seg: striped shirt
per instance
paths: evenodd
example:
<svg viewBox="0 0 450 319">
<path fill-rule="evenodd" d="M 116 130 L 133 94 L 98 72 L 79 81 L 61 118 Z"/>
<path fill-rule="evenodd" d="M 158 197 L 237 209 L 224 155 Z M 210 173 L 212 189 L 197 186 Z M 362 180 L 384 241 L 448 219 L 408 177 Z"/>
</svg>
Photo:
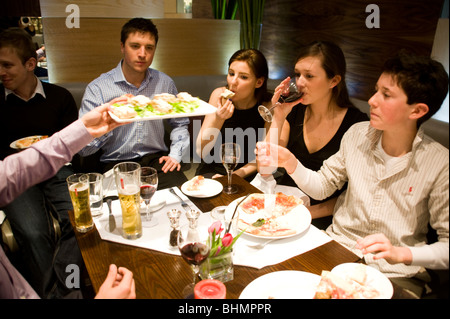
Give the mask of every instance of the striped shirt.
<svg viewBox="0 0 450 319">
<path fill-rule="evenodd" d="M 103 152 L 100 162 L 107 162 L 136 159 L 145 155 L 169 150 L 164 141 L 165 130 L 163 120 L 151 120 L 147 121 L 137 121 L 117 128 L 101 137 L 96 139 L 80 151 L 80 155 L 85 156 L 90 155 L 102 148 Z M 156 94 L 165 93 L 178 94 L 177 89 L 172 79 L 162 72 L 149 68 L 144 79 L 139 88 L 128 82 L 122 74 L 122 60 L 117 67 L 95 79 L 87 86 L 79 113 L 79 118 L 96 107 L 124 94 L 143 95 L 151 98 Z M 187 151 L 190 143 L 188 130 L 189 118 L 175 118 L 168 121 L 173 128 L 170 135 L 171 142 L 169 156 L 180 162 L 183 156 Z"/>
<path fill-rule="evenodd" d="M 387 172 L 382 148 L 378 146 L 383 132 L 370 127 L 369 122 L 362 122 L 352 126 L 344 136 L 339 151 L 323 163 L 322 168 L 316 173 L 305 168 L 299 162 L 296 169 L 291 176 L 300 188 L 311 197 L 318 199 L 325 198 L 344 185 L 348 180 L 348 189 L 338 198 L 333 215 L 333 222 L 326 231 L 335 240 L 362 257 L 361 251 L 354 249 L 357 240 L 376 233 L 384 233 L 394 246 L 408 247 L 412 251 L 413 259 L 411 266 L 401 263 L 392 265 L 384 260 L 373 260 L 371 253 L 364 256 L 366 263 L 378 269 L 390 277 L 413 277 L 422 267 L 438 269 L 449 269 L 449 150 L 424 134 L 423 130 L 419 129 L 410 152 L 394 161 Z M 427 245 L 426 238 L 429 223 L 438 233 L 438 242 Z"/>
</svg>

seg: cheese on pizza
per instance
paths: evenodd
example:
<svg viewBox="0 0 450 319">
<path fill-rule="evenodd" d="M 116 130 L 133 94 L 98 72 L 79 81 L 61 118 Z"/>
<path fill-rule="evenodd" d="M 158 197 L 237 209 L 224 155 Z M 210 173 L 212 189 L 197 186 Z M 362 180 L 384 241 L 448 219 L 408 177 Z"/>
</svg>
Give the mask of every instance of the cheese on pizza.
<svg viewBox="0 0 450 319">
<path fill-rule="evenodd" d="M 264 220 L 264 223 L 260 226 L 254 226 L 255 223 L 252 224 L 245 222 L 241 219 L 239 219 L 238 224 L 238 228 L 243 230 L 247 233 L 258 236 L 273 237 L 279 237 L 291 235 L 295 234 L 296 230 L 289 227 L 289 225 L 282 225 L 275 220 Z"/>
<path fill-rule="evenodd" d="M 286 214 L 299 205 L 303 204 L 303 200 L 294 196 L 285 195 L 285 194 L 280 192 L 272 196 L 275 196 L 275 206 L 272 215 L 281 216 Z M 270 196 L 272 195 L 258 194 L 252 194 L 241 204 L 240 208 L 248 214 L 254 214 L 261 210 L 265 209 L 265 200 L 266 196 Z"/>
<path fill-rule="evenodd" d="M 292 223 L 293 220 L 296 221 L 298 216 L 296 215 L 288 214 L 296 207 L 303 204 L 302 200 L 294 196 L 289 196 L 282 193 L 278 193 L 270 195 L 260 194 L 252 194 L 243 201 L 240 206 L 242 213 L 239 218 L 238 227 L 247 233 L 259 236 L 278 237 L 291 235 L 296 233 L 296 222 Z M 275 197 L 274 206 L 268 211 L 265 210 L 266 199 L 269 195 Z"/>
<path fill-rule="evenodd" d="M 16 147 L 20 149 L 25 148 L 27 148 L 33 144 L 39 141 L 48 137 L 47 135 L 43 136 L 36 136 L 24 138 L 20 140 L 15 143 Z"/>
<path fill-rule="evenodd" d="M 263 209 L 264 209 L 265 198 L 265 194 L 251 194 L 241 204 L 240 207 L 245 213 L 250 214 L 254 214 Z"/>
<path fill-rule="evenodd" d="M 355 290 L 351 284 L 340 277 L 328 271 L 322 271 L 321 279 L 316 289 L 314 299 L 359 299 L 359 294 Z"/>
<path fill-rule="evenodd" d="M 321 279 L 316 289 L 315 299 L 370 299 L 377 298 L 380 294 L 376 289 L 367 284 L 366 279 L 366 266 L 361 264 L 361 267 L 357 267 L 354 273 L 350 274 L 344 278 L 341 277 L 328 271 L 322 271 Z"/>
</svg>

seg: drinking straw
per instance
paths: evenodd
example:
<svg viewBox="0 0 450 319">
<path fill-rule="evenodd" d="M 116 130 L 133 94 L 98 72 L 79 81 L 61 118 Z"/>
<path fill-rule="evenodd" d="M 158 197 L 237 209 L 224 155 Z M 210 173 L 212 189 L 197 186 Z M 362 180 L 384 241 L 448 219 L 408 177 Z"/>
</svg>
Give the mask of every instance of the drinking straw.
<svg viewBox="0 0 450 319">
<path fill-rule="evenodd" d="M 77 198 L 78 196 L 77 188 L 75 186 L 74 191 Z M 79 182 L 81 179 L 81 177 L 78 177 Z"/>
<path fill-rule="evenodd" d="M 231 221 L 234 219 L 236 211 L 237 211 L 237 209 L 240 205 L 250 194 L 247 194 L 236 206 L 232 216 Z M 225 233 L 229 233 L 232 222 L 230 222 L 227 229 Z"/>
</svg>

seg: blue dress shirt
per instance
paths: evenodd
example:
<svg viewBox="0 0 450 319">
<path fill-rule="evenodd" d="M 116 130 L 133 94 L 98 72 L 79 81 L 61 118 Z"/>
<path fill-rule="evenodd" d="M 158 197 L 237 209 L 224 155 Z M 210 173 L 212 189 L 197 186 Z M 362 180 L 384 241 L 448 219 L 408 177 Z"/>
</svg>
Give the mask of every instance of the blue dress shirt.
<svg viewBox="0 0 450 319">
<path fill-rule="evenodd" d="M 100 162 L 108 162 L 135 159 L 146 155 L 168 150 L 164 140 L 165 127 L 162 120 L 150 120 L 148 121 L 138 121 L 119 127 L 99 138 L 95 139 L 78 153 L 82 156 L 90 155 L 102 148 L 103 152 Z M 124 94 L 142 95 L 152 98 L 155 94 L 166 93 L 177 94 L 178 92 L 174 82 L 170 77 L 162 72 L 149 68 L 141 85 L 137 87 L 127 81 L 122 73 L 122 60 L 114 69 L 101 75 L 87 86 L 79 113 L 80 117 L 94 108 Z M 169 156 L 180 162 L 183 156 L 187 151 L 190 143 L 188 128 L 189 118 L 175 118 L 168 121 L 173 128 L 170 135 L 171 142 Z"/>
</svg>

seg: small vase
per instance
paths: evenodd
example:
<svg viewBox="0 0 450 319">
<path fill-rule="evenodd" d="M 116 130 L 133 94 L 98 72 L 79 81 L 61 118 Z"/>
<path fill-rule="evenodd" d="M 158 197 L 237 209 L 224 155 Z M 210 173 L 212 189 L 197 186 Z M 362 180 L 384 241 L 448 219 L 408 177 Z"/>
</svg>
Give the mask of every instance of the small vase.
<svg viewBox="0 0 450 319">
<path fill-rule="evenodd" d="M 231 251 L 225 254 L 213 257 L 208 257 L 206 261 L 200 266 L 200 277 L 203 279 L 214 279 L 218 280 L 222 282 L 227 282 L 233 280 L 234 276 L 233 261 L 233 252 Z"/>
</svg>

